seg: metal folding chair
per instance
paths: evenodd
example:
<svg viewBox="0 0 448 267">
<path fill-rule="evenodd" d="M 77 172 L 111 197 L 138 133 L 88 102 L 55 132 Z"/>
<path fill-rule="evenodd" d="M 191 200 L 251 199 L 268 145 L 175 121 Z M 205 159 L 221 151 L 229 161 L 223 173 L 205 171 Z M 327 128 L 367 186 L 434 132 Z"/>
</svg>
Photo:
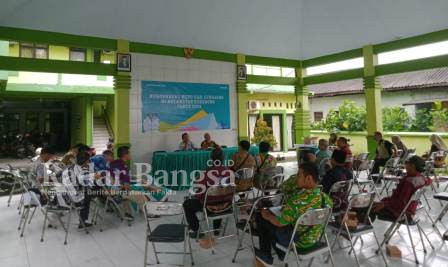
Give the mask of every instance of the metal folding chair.
<svg viewBox="0 0 448 267">
<path fill-rule="evenodd" d="M 414 256 L 416 264 L 419 264 L 412 235 L 410 230 L 410 226 L 416 226 L 422 243 L 423 250 L 426 255 L 427 251 L 423 237 L 424 235 L 433 250 L 434 247 L 426 234 L 423 230 L 419 223 L 419 219 L 416 220 L 412 218 L 408 218 L 406 212 L 411 203 L 416 202 L 420 202 L 421 197 L 426 189 L 424 188 L 420 188 L 415 192 L 402 211 L 396 220 L 391 222 L 392 223 L 385 233 L 384 235 L 385 237 L 383 241 L 380 246 L 379 250 L 381 251 L 381 247 L 385 244 L 387 244 L 396 232 L 402 225 L 406 225 Z M 380 215 L 378 218 L 379 220 L 390 221 L 388 218 L 382 218 Z M 421 210 L 421 209 L 417 209 L 417 212 Z M 429 215 L 426 213 L 427 217 Z M 427 210 L 423 208 L 425 211 Z"/>
<path fill-rule="evenodd" d="M 433 221 L 432 226 L 433 227 L 437 230 L 438 233 L 440 233 L 436 225 L 438 222 L 441 223 L 442 219 L 446 214 L 448 211 L 448 192 L 441 192 L 433 195 L 434 199 L 436 199 L 440 201 L 440 202 L 445 201 L 446 201 L 446 203 L 435 220 Z"/>
<path fill-rule="evenodd" d="M 260 187 L 257 194 L 257 197 L 265 195 L 274 193 L 275 194 L 279 191 L 284 180 L 284 168 L 281 166 L 278 166 L 270 168 L 264 170 L 264 179 L 260 185 Z"/>
<path fill-rule="evenodd" d="M 222 184 L 210 186 L 207 190 L 205 194 L 203 209 L 203 220 L 200 221 L 199 229 L 201 230 L 204 220 L 207 226 L 207 231 L 198 231 L 197 240 L 201 234 L 208 233 L 208 238 L 211 245 L 212 253 L 214 255 L 214 245 L 212 239 L 221 239 L 233 236 L 233 235 L 224 236 L 227 226 L 229 218 L 233 218 L 236 227 L 237 219 L 235 210 L 234 197 L 236 188 L 235 184 L 230 183 L 220 183 Z M 212 223 L 217 220 L 225 220 L 224 225 L 219 229 L 211 229 L 210 222 Z M 221 237 L 217 238 L 212 238 L 213 233 L 218 230 L 221 231 Z M 213 198 L 222 198 L 229 199 L 226 201 L 220 201 L 219 203 L 213 202 Z M 217 207 L 217 206 L 221 207 L 218 210 L 214 211 L 211 210 L 212 207 Z M 221 180 L 227 180 L 225 177 Z M 239 231 L 236 231 L 237 236 Z"/>
<path fill-rule="evenodd" d="M 365 215 L 362 221 L 358 223 L 356 229 L 350 229 L 344 219 L 339 225 L 336 223 L 330 223 L 329 226 L 333 230 L 338 230 L 334 241 L 332 247 L 332 249 L 337 242 L 340 235 L 349 240 L 351 248 L 349 254 L 353 251 L 357 265 L 361 266 L 357 255 L 354 247 L 357 241 L 362 238 L 363 235 L 369 234 L 373 234 L 374 237 L 386 266 L 389 266 L 381 249 L 380 251 L 381 246 L 375 233 L 373 225 L 370 219 L 369 214 L 375 198 L 375 192 L 368 193 L 362 193 L 356 194 L 351 197 L 347 208 L 344 214 L 344 218 L 348 216 L 348 212 L 354 209 L 357 210 L 362 210 L 366 211 Z"/>
<path fill-rule="evenodd" d="M 252 193 L 252 194 L 254 198 L 253 185 L 254 175 L 255 173 L 253 168 L 244 168 L 237 170 L 235 173 L 235 183 L 237 184 L 236 191 L 237 194 L 246 196 Z M 243 188 L 242 190 L 239 190 L 238 183 L 239 183 L 248 184 L 247 188 Z"/>
<path fill-rule="evenodd" d="M 247 219 L 245 223 L 237 226 L 237 231 L 241 231 L 241 234 L 238 235 L 238 243 L 232 261 L 234 263 L 239 252 L 244 249 L 243 244 L 244 238 L 246 233 L 248 233 L 251 239 L 251 248 L 254 254 L 254 243 L 252 230 L 250 226 L 251 219 L 254 218 L 256 212 L 262 209 L 264 203 L 269 203 L 269 205 L 274 207 L 278 207 L 283 206 L 284 196 L 281 192 L 280 194 L 264 196 L 256 199 L 253 204 L 251 210 Z"/>
<path fill-rule="evenodd" d="M 144 210 L 146 221 L 145 251 L 144 262 L 144 266 L 149 265 L 148 260 L 148 243 L 151 243 L 157 264 L 161 264 L 158 257 L 159 254 L 176 254 L 184 255 L 184 260 L 181 266 L 185 266 L 185 257 L 190 254 L 191 261 L 191 265 L 194 265 L 194 261 L 193 256 L 190 237 L 188 233 L 188 225 L 183 223 L 179 224 L 160 224 L 153 229 L 151 227 L 150 223 L 153 221 L 163 217 L 181 215 L 184 217 L 184 211 L 181 203 L 169 202 L 149 202 L 144 205 Z M 183 252 L 165 251 L 157 251 L 156 248 L 155 243 L 180 243 L 184 242 L 184 248 Z M 187 244 L 190 250 L 187 253 Z"/>
<path fill-rule="evenodd" d="M 382 188 L 379 194 L 382 195 L 385 190 L 388 196 L 389 194 L 389 189 L 391 189 L 392 185 L 398 182 L 401 178 L 400 172 L 400 168 L 398 166 L 400 159 L 399 157 L 395 157 L 390 159 L 386 162 L 385 167 L 384 167 L 379 175 L 379 177 L 384 183 Z M 373 175 L 371 176 L 375 176 L 377 175 Z"/>
<path fill-rule="evenodd" d="M 362 163 L 358 177 L 354 177 L 354 183 L 357 187 L 358 191 L 358 193 L 362 193 L 366 191 L 366 188 L 368 188 L 368 192 L 375 192 L 376 196 L 379 198 L 380 196 L 372 176 L 371 173 L 372 170 L 374 165 L 374 160 L 367 160 L 366 162 Z M 367 172 L 366 173 L 366 178 L 364 178 L 364 179 L 360 177 L 360 173 L 363 171 Z"/>
<path fill-rule="evenodd" d="M 309 210 L 299 217 L 295 224 L 292 237 L 291 238 L 288 247 L 285 247 L 277 243 L 276 247 L 286 253 L 283 262 L 283 266 L 289 266 L 287 262 L 290 251 L 292 250 L 295 254 L 298 266 L 300 265 L 299 261 L 304 260 L 310 260 L 308 267 L 311 266 L 315 257 L 328 253 L 331 260 L 332 266 L 334 266 L 334 262 L 332 253 L 329 241 L 326 233 L 326 229 L 329 219 L 331 215 L 331 208 L 322 208 L 318 209 L 311 209 Z M 295 242 L 296 232 L 300 226 L 305 227 L 311 227 L 317 225 L 323 225 L 321 237 L 319 242 L 312 247 L 307 249 L 297 249 Z"/>
<path fill-rule="evenodd" d="M 364 152 L 355 157 L 354 162 L 358 162 L 360 163 L 356 165 L 358 166 L 353 166 L 354 178 L 357 179 L 362 171 L 364 171 L 368 170 L 369 166 L 369 159 L 368 161 L 369 152 Z"/>
<path fill-rule="evenodd" d="M 340 181 L 333 184 L 329 192 L 329 196 L 332 198 L 333 202 L 332 216 L 337 216 L 341 214 L 341 213 L 345 213 L 345 211 L 348 205 L 349 200 L 347 199 L 349 198 L 352 187 L 353 182 L 352 180 L 349 180 L 345 181 Z"/>
</svg>

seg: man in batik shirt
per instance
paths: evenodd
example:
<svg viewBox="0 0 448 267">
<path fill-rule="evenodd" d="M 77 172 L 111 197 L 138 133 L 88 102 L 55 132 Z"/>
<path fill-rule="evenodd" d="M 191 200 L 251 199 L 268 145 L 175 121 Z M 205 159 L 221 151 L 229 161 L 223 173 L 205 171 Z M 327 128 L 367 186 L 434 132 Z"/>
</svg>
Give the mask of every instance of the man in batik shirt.
<svg viewBox="0 0 448 267">
<path fill-rule="evenodd" d="M 276 216 L 266 209 L 262 210 L 261 214 L 256 219 L 257 229 L 259 233 L 264 233 L 259 236 L 260 247 L 255 249 L 256 259 L 266 266 L 271 266 L 273 262 L 271 251 L 274 248 L 280 260 L 283 260 L 285 253 L 274 246 L 277 243 L 283 246 L 288 247 L 290 239 L 291 239 L 296 221 L 308 210 L 326 207 L 332 207 L 332 202 L 329 196 L 322 192 L 318 185 L 318 167 L 313 163 L 304 163 L 299 166 L 299 170 L 296 181 L 299 188 L 303 189 L 300 193 L 290 197 L 282 210 L 280 215 Z M 324 229 L 324 225 L 317 225 L 310 227 L 298 227 L 295 243 L 297 250 L 311 248 L 320 240 Z"/>
</svg>

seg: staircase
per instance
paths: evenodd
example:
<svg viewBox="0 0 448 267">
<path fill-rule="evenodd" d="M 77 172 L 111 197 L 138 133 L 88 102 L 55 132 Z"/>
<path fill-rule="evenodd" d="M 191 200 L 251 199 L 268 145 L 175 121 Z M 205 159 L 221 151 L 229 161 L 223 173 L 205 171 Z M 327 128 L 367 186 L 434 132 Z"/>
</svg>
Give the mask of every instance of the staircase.
<svg viewBox="0 0 448 267">
<path fill-rule="evenodd" d="M 107 145 L 110 136 L 105 122 L 103 118 L 101 117 L 97 117 L 99 118 L 94 118 L 93 125 L 92 145 L 96 150 L 96 154 L 100 154 L 105 150 L 107 149 Z"/>
</svg>

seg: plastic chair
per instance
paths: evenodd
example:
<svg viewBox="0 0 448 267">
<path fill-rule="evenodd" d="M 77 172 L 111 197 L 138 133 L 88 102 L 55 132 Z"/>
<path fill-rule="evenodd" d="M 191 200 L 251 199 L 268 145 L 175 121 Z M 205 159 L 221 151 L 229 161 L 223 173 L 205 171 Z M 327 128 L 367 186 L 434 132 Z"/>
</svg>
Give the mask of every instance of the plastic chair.
<svg viewBox="0 0 448 267">
<path fill-rule="evenodd" d="M 191 265 L 194 265 L 194 260 L 191 245 L 191 241 L 188 232 L 188 225 L 183 223 L 179 224 L 160 224 L 153 229 L 151 227 L 150 222 L 163 217 L 181 215 L 184 217 L 184 211 L 181 203 L 169 202 L 149 202 L 144 205 L 144 210 L 146 221 L 145 251 L 144 262 L 144 266 L 148 266 L 148 243 L 151 243 L 157 264 L 161 264 L 158 257 L 159 254 L 171 254 L 184 255 L 184 266 L 185 264 L 185 259 L 186 255 L 190 255 L 191 261 Z M 155 243 L 180 243 L 184 242 L 184 248 L 183 252 L 165 251 L 157 251 L 156 248 Z M 187 252 L 187 244 L 189 248 L 189 252 Z"/>
<path fill-rule="evenodd" d="M 411 203 L 416 202 L 420 202 L 421 196 L 424 194 L 425 188 L 421 188 L 416 190 L 396 220 L 391 222 L 392 223 L 385 233 L 384 235 L 385 237 L 383 241 L 379 247 L 379 251 L 384 244 L 387 244 L 396 232 L 402 225 L 406 225 L 412 248 L 416 264 L 419 264 L 412 235 L 410 230 L 410 226 L 416 226 L 422 243 L 424 253 L 426 254 L 427 252 L 424 241 L 423 237 L 424 235 L 433 250 L 434 248 L 428 237 L 420 225 L 418 219 L 416 220 L 412 218 L 408 218 L 406 212 Z M 385 221 L 391 221 L 387 218 L 383 218 L 379 216 L 378 219 Z M 417 209 L 418 211 L 422 209 Z"/>
<path fill-rule="evenodd" d="M 342 218 L 346 218 L 348 216 L 348 212 L 353 209 L 366 211 L 365 215 L 362 221 L 357 225 L 356 229 L 350 229 L 347 224 L 346 220 L 343 220 L 339 225 L 336 223 L 330 223 L 329 227 L 337 231 L 335 239 L 332 245 L 332 249 L 338 240 L 339 236 L 343 236 L 349 240 L 351 248 L 349 254 L 353 251 L 357 265 L 361 266 L 357 255 L 354 247 L 357 241 L 364 235 L 369 234 L 373 234 L 375 240 L 378 246 L 378 248 L 385 263 L 387 267 L 388 265 L 382 250 L 380 250 L 381 246 L 375 233 L 373 225 L 369 216 L 369 214 L 375 198 L 375 193 L 371 192 L 372 193 L 364 193 L 356 194 L 351 197 L 347 208 Z"/>
<path fill-rule="evenodd" d="M 334 266 L 334 262 L 329 241 L 326 233 L 326 229 L 329 219 L 331 215 L 331 208 L 321 208 L 319 209 L 311 209 L 306 212 L 296 221 L 292 236 L 290 241 L 288 247 L 284 247 L 277 243 L 276 247 L 285 252 L 285 256 L 283 262 L 283 266 L 289 266 L 287 262 L 290 251 L 293 250 L 297 260 L 297 265 L 300 265 L 299 260 L 310 260 L 309 266 L 311 266 L 315 257 L 328 253 L 331 260 L 332 266 Z M 304 250 L 297 249 L 295 242 L 296 233 L 299 226 L 311 227 L 318 225 L 323 225 L 322 234 L 319 242 L 312 247 Z"/>
</svg>

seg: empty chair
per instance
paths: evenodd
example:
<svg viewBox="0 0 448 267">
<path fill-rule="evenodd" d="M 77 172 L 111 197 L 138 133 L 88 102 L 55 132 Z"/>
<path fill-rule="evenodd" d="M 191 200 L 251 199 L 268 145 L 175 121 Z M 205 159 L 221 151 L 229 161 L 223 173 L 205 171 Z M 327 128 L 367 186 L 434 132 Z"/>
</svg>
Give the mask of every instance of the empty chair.
<svg viewBox="0 0 448 267">
<path fill-rule="evenodd" d="M 145 249 L 144 266 L 149 265 L 148 260 L 148 244 L 151 243 L 157 264 L 161 264 L 158 257 L 159 254 L 179 254 L 184 255 L 184 260 L 183 265 L 185 265 L 185 257 L 190 254 L 191 265 L 194 265 L 194 260 L 191 245 L 191 241 L 188 232 L 188 225 L 183 223 L 177 224 L 159 224 L 153 230 L 151 227 L 150 222 L 164 217 L 180 215 L 184 216 L 182 204 L 171 202 L 149 202 L 144 205 L 144 210 L 146 221 Z M 183 252 L 165 251 L 157 251 L 155 243 L 181 243 L 182 241 L 184 245 Z M 188 251 L 186 250 L 188 245 Z"/>
</svg>

